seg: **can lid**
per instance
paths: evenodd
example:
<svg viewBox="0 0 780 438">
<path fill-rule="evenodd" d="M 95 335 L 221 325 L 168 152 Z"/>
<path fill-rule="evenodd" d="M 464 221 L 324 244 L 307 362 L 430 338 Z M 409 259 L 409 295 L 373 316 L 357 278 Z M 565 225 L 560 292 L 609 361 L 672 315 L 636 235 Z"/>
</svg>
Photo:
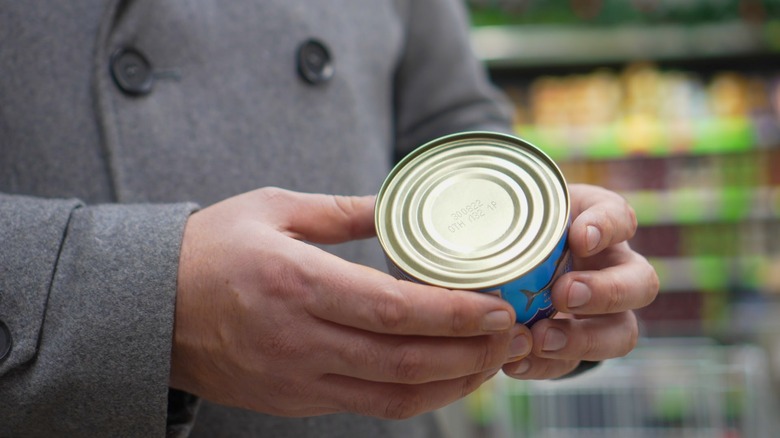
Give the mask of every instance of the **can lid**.
<svg viewBox="0 0 780 438">
<path fill-rule="evenodd" d="M 403 159 L 389 174 L 378 194 L 375 217 L 378 238 L 389 259 L 409 276 L 422 282 L 449 288 L 466 289 L 488 289 L 514 280 L 543 263 L 565 235 L 569 219 L 569 197 L 565 181 L 559 169 L 549 157 L 533 145 L 513 136 L 489 132 L 468 132 L 443 137 L 422 146 Z"/>
</svg>

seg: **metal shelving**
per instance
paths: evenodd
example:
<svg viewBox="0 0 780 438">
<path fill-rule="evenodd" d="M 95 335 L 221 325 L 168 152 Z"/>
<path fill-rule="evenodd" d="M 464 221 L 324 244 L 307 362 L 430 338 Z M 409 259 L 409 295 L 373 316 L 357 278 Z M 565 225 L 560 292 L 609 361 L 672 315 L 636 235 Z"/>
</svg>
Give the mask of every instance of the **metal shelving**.
<svg viewBox="0 0 780 438">
<path fill-rule="evenodd" d="M 606 362 L 592 372 L 575 378 L 558 381 L 519 381 L 500 376 L 492 382 L 492 388 L 482 406 L 472 404 L 472 409 L 483 407 L 491 411 L 479 414 L 490 416 L 491 423 L 487 436 L 501 438 L 520 436 L 534 438 L 628 437 L 635 438 L 696 438 L 701 437 L 762 438 L 773 436 L 777 431 L 776 400 L 771 389 L 766 356 L 762 350 L 753 346 L 723 347 L 699 340 L 650 340 L 627 357 Z"/>
</svg>

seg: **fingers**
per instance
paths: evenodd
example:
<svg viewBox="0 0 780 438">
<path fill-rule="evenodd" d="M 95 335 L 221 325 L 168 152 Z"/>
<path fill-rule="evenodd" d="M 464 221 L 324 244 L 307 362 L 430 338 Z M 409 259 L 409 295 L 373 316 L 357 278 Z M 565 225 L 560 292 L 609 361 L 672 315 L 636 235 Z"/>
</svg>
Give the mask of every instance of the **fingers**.
<svg viewBox="0 0 780 438">
<path fill-rule="evenodd" d="M 598 361 L 625 356 L 635 347 L 638 339 L 638 327 L 635 315 L 631 311 L 618 314 L 584 319 L 552 319 L 539 322 L 532 328 L 533 338 L 532 354 L 518 361 L 508 363 L 501 368 L 510 377 L 527 380 L 532 379 L 548 379 L 561 377 L 573 371 L 582 360 Z"/>
<path fill-rule="evenodd" d="M 577 256 L 583 257 L 595 254 L 607 247 L 630 239 L 636 231 L 637 221 L 633 208 L 619 195 L 611 191 L 599 187 L 579 184 L 573 184 L 570 188 L 572 203 L 572 215 L 574 219 L 569 231 L 569 242 L 572 252 Z"/>
<path fill-rule="evenodd" d="M 634 313 L 629 311 L 620 313 L 583 319 L 572 319 L 558 318 L 541 321 L 532 327 L 533 341 L 533 354 L 541 358 L 553 359 L 601 361 L 606 359 L 625 356 L 636 346 L 639 334 L 638 324 Z"/>
<path fill-rule="evenodd" d="M 428 336 L 474 336 L 507 331 L 514 326 L 515 314 L 511 305 L 503 299 L 477 292 L 451 290 L 399 280 L 373 269 L 345 261 L 310 246 L 301 249 L 307 253 L 297 264 L 287 266 L 300 272 L 283 276 L 301 282 L 293 287 L 307 294 L 304 303 L 306 310 L 312 315 L 324 320 L 377 333 L 394 334 L 408 334 Z"/>
<path fill-rule="evenodd" d="M 440 408 L 468 395 L 497 373 L 499 368 L 485 372 L 450 380 L 443 380 L 416 385 L 404 385 L 385 383 L 369 382 L 359 379 L 337 375 L 328 375 L 319 380 L 316 390 L 335 395 L 333 410 L 395 420 L 405 419 Z"/>
<path fill-rule="evenodd" d="M 340 352 L 338 356 L 324 357 L 320 363 L 322 369 L 333 374 L 345 375 L 371 381 L 393 383 L 416 384 L 457 378 L 499 368 L 505 363 L 523 358 L 531 352 L 531 332 L 526 326 L 516 325 L 510 332 L 465 338 L 445 338 L 414 336 L 403 337 L 384 335 L 370 335 L 344 327 L 333 326 L 328 330 L 321 331 L 318 342 L 323 349 Z"/>
<path fill-rule="evenodd" d="M 657 296 L 659 289 L 659 280 L 656 272 L 644 257 L 630 250 L 626 243 L 608 249 L 598 256 L 601 260 L 586 261 L 586 263 L 595 263 L 604 262 L 608 267 L 595 271 L 573 271 L 561 277 L 554 286 L 552 292 L 553 304 L 559 311 L 581 315 L 596 315 L 621 312 L 641 308 L 651 303 Z"/>
<path fill-rule="evenodd" d="M 524 380 L 536 380 L 553 379 L 558 378 L 570 373 L 577 367 L 580 362 L 579 360 L 569 360 L 551 359 L 543 358 L 532 355 L 521 360 L 508 363 L 501 368 L 507 376 Z"/>
<path fill-rule="evenodd" d="M 254 196 L 253 202 L 257 205 L 268 208 L 262 212 L 277 223 L 281 231 L 296 239 L 319 243 L 329 244 L 370 237 L 374 235 L 374 196 L 345 196 L 314 194 L 294 192 L 276 188 L 263 188 L 250 193 Z"/>
</svg>

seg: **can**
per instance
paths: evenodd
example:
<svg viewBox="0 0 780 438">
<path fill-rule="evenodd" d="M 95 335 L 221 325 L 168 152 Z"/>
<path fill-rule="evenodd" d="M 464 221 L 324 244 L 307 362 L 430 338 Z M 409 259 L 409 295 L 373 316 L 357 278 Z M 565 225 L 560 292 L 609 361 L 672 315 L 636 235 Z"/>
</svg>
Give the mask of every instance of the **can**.
<svg viewBox="0 0 780 438">
<path fill-rule="evenodd" d="M 551 317 L 556 313 L 551 300 L 551 287 L 556 279 L 572 269 L 567 239 L 570 222 L 570 197 L 563 174 L 553 160 L 535 146 L 517 137 L 501 133 L 476 131 L 453 134 L 426 143 L 402 159 L 389 173 L 378 193 L 375 208 L 375 222 L 378 239 L 385 253 L 390 273 L 397 278 L 451 289 L 468 290 L 494 294 L 510 302 L 516 311 L 518 323 L 530 326 L 542 319 Z"/>
</svg>

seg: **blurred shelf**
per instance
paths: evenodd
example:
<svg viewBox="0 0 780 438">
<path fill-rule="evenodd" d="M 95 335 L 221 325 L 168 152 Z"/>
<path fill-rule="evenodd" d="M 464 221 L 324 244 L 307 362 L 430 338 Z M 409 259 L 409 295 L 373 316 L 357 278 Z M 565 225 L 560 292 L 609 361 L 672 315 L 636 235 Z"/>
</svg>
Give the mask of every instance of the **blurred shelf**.
<svg viewBox="0 0 780 438">
<path fill-rule="evenodd" d="M 726 187 L 708 188 L 704 187 L 688 188 L 660 191 L 647 190 L 621 193 L 635 210 L 640 226 L 675 225 L 689 225 L 709 223 L 733 223 L 780 218 L 780 187 L 749 187 Z"/>
<path fill-rule="evenodd" d="M 491 68 L 508 67 L 571 65 L 583 64 L 588 65 L 618 62 L 622 63 L 642 60 L 665 61 L 758 55 L 777 53 L 780 49 L 780 25 L 773 21 L 759 25 L 735 20 L 715 23 L 687 25 L 667 24 L 590 27 L 581 25 L 552 25 L 536 26 L 530 25 L 484 26 L 472 28 L 472 42 L 477 56 Z"/>
<path fill-rule="evenodd" d="M 777 271 L 780 266 L 780 258 L 776 256 L 772 257 L 764 256 L 742 256 L 728 257 L 709 256 L 689 257 L 647 258 L 656 270 L 661 281 L 661 294 L 696 291 L 706 293 L 715 293 L 726 294 L 748 290 L 768 296 L 780 296 L 780 281 Z"/>
<path fill-rule="evenodd" d="M 727 118 L 723 117 L 686 121 L 664 121 L 648 118 L 634 118 L 607 125 L 574 126 L 555 126 L 517 125 L 515 130 L 519 136 L 543 149 L 554 159 L 612 159 L 636 156 L 643 157 L 658 157 L 687 154 L 692 155 L 718 154 L 748 151 L 760 148 L 766 148 L 780 145 L 780 124 L 770 115 L 757 118 L 737 117 Z"/>
<path fill-rule="evenodd" d="M 648 345 L 643 342 L 627 356 L 606 361 L 592 371 L 573 378 L 558 380 L 525 380 L 513 379 L 501 374 L 481 388 L 483 403 L 477 406 L 490 413 L 495 424 L 496 437 L 525 436 L 557 438 L 624 437 L 646 438 L 653 437 L 749 437 L 754 438 L 775 436 L 777 428 L 776 399 L 771 387 L 767 353 L 759 347 L 747 345 L 721 346 L 690 342 L 682 342 L 666 339 Z"/>
</svg>

